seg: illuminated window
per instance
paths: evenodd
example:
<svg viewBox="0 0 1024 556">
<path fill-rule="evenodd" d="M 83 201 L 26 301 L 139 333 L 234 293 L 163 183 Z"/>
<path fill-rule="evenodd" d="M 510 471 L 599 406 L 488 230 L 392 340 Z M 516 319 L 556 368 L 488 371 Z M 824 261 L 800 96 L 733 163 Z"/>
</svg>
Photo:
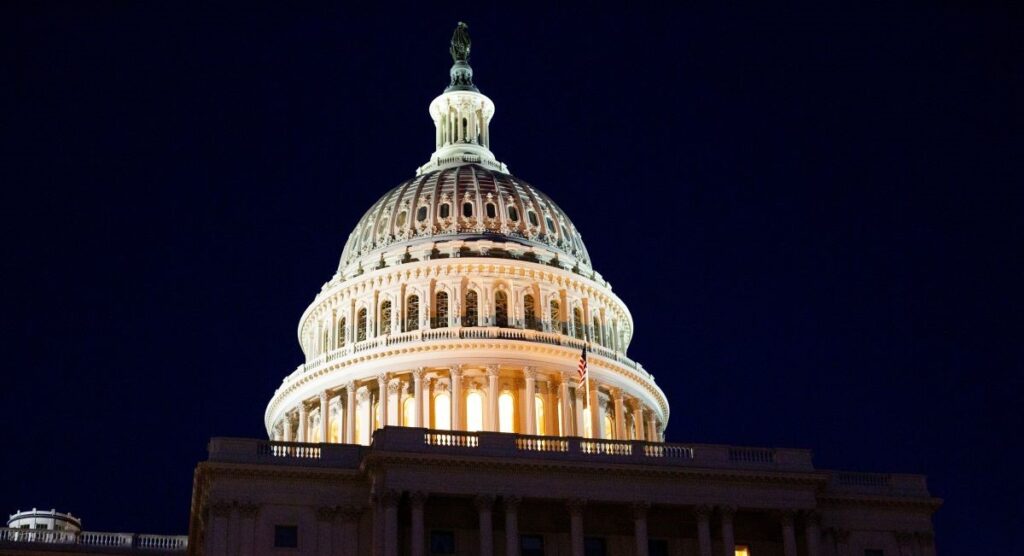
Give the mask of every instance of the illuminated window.
<svg viewBox="0 0 1024 556">
<path fill-rule="evenodd" d="M 402 421 L 403 426 L 410 427 L 414 426 L 415 422 L 415 398 L 408 398 L 403 402 Z"/>
<path fill-rule="evenodd" d="M 311 420 L 311 426 L 309 432 L 309 442 L 317 443 L 322 442 L 321 435 L 321 420 L 318 416 L 317 418 Z"/>
<path fill-rule="evenodd" d="M 417 330 L 418 328 L 419 311 L 418 296 L 414 295 L 411 295 L 407 297 L 406 308 L 405 331 Z"/>
<path fill-rule="evenodd" d="M 483 424 L 484 406 L 482 393 L 472 391 L 466 395 L 467 430 L 473 432 L 484 430 Z"/>
<path fill-rule="evenodd" d="M 358 310 L 357 317 L 357 341 L 363 341 L 367 339 L 367 312 L 365 308 Z"/>
<path fill-rule="evenodd" d="M 524 297 L 524 313 L 525 327 L 528 329 L 539 329 L 539 324 L 536 313 L 534 298 L 531 294 L 526 294 Z"/>
<path fill-rule="evenodd" d="M 435 321 L 433 324 L 433 328 L 443 328 L 448 326 L 448 316 L 449 312 L 448 305 L 448 295 L 445 291 L 436 292 L 435 299 L 435 308 L 436 314 Z"/>
<path fill-rule="evenodd" d="M 355 443 L 364 445 L 367 443 L 364 431 L 365 424 L 362 409 L 355 414 Z"/>
<path fill-rule="evenodd" d="M 466 302 L 465 317 L 463 320 L 463 325 L 469 327 L 478 326 L 478 295 L 474 290 L 470 290 L 466 296 Z"/>
<path fill-rule="evenodd" d="M 505 390 L 499 397 L 498 403 L 499 407 L 499 432 L 515 433 L 515 403 L 513 395 L 509 392 Z"/>
<path fill-rule="evenodd" d="M 389 334 L 391 331 L 391 325 L 392 305 L 390 301 L 385 301 L 380 304 L 379 325 L 379 334 Z"/>
<path fill-rule="evenodd" d="M 576 338 L 583 339 L 584 337 L 584 329 L 583 331 L 584 324 L 583 317 L 581 309 L 577 307 L 573 310 L 574 320 L 574 334 Z"/>
<path fill-rule="evenodd" d="M 338 348 L 346 346 L 346 320 L 343 316 L 338 322 L 337 326 L 336 335 L 336 342 Z"/>
<path fill-rule="evenodd" d="M 549 306 L 549 317 L 551 322 L 552 330 L 556 332 L 560 332 L 562 328 L 560 313 L 560 307 L 558 301 L 552 299 Z"/>
<path fill-rule="evenodd" d="M 616 438 L 614 422 L 611 416 L 606 414 L 603 419 L 604 427 L 604 437 L 609 439 Z"/>
<path fill-rule="evenodd" d="M 563 407 L 560 399 L 557 405 L 557 414 L 558 422 L 557 424 L 560 437 L 561 436 L 568 436 L 568 431 L 563 430 L 564 419 L 563 414 Z"/>
<path fill-rule="evenodd" d="M 544 409 L 544 403 L 543 396 L 538 393 L 535 397 L 535 419 L 537 434 L 540 435 L 547 435 L 547 430 Z"/>
<path fill-rule="evenodd" d="M 340 416 L 334 415 L 331 420 L 329 434 L 329 441 L 332 443 L 341 443 L 341 429 Z"/>
<path fill-rule="evenodd" d="M 372 415 L 371 419 L 373 423 L 373 430 L 381 428 L 381 421 L 379 399 L 374 401 L 371 409 Z"/>
<path fill-rule="evenodd" d="M 407 218 L 407 212 L 403 210 L 404 211 L 400 212 L 397 218 L 397 227 L 401 228 L 405 225 Z"/>
<path fill-rule="evenodd" d="M 446 393 L 440 393 L 434 397 L 434 404 L 433 417 L 434 421 L 433 428 L 443 430 L 451 430 L 451 407 L 450 396 Z"/>
<path fill-rule="evenodd" d="M 593 438 L 592 431 L 592 424 L 590 416 L 590 406 L 583 408 L 583 432 L 585 437 L 589 438 Z"/>
<path fill-rule="evenodd" d="M 495 294 L 495 325 L 499 327 L 508 327 L 508 307 L 507 294 L 503 291 L 498 290 Z"/>
<path fill-rule="evenodd" d="M 736 545 L 735 552 L 735 556 L 750 556 L 750 551 L 748 546 L 744 545 Z"/>
<path fill-rule="evenodd" d="M 601 340 L 601 328 L 598 316 L 594 314 L 592 321 L 592 325 L 593 335 L 591 340 L 598 343 L 604 343 Z"/>
</svg>

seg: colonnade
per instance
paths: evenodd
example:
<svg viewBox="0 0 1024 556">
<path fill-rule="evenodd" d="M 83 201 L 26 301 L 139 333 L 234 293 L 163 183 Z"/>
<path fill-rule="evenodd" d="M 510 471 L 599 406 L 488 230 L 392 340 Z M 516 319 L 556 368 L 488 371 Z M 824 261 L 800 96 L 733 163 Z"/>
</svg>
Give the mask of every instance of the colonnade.
<svg viewBox="0 0 1024 556">
<path fill-rule="evenodd" d="M 496 365 L 456 365 L 442 368 L 422 368 L 381 374 L 366 380 L 349 382 L 341 388 L 325 389 L 315 397 L 304 400 L 277 422 L 273 430 L 273 439 L 284 441 L 369 444 L 373 430 L 386 426 L 421 427 L 442 430 L 507 432 L 531 435 L 568 436 L 622 440 L 663 441 L 663 429 L 654 412 L 638 398 L 622 390 L 592 380 L 586 389 L 575 373 L 533 367 L 509 368 Z"/>
</svg>

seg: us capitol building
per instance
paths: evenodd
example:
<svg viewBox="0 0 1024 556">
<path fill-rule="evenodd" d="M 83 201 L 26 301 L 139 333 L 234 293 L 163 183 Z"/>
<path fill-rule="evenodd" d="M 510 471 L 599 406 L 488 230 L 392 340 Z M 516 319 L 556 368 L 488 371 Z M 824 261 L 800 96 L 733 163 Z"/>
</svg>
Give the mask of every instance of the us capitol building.
<svg viewBox="0 0 1024 556">
<path fill-rule="evenodd" d="M 814 468 L 810 450 L 663 443 L 671 408 L 651 373 L 626 355 L 634 330 L 630 310 L 595 269 L 576 226 L 551 198 L 516 176 L 490 150 L 494 103 L 474 86 L 468 31 L 461 22 L 451 41 L 451 85 L 429 104 L 436 148 L 428 161 L 369 208 L 348 237 L 337 270 L 300 317 L 297 335 L 307 361 L 285 377 L 263 414 L 268 439 L 212 438 L 208 458 L 196 468 L 188 539 L 146 548 L 133 541 L 112 547 L 69 541 L 79 553 L 182 552 L 212 556 L 275 554 L 366 556 L 927 556 L 935 554 L 931 518 L 942 502 L 929 494 L 924 476 L 833 471 Z M 2 554 L 52 553 L 62 545 L 14 535 L 9 528 L 0 541 Z M 585 347 L 586 381 L 579 370 Z"/>
</svg>

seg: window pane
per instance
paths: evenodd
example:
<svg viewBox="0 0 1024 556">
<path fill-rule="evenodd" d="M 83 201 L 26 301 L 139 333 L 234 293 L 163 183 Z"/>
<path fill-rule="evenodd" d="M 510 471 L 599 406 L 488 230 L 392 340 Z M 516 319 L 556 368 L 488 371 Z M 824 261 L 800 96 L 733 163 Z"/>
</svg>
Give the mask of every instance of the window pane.
<svg viewBox="0 0 1024 556">
<path fill-rule="evenodd" d="M 514 399 L 511 393 L 507 392 L 503 392 L 499 398 L 499 432 L 511 433 L 515 432 L 515 422 Z"/>
<path fill-rule="evenodd" d="M 446 393 L 441 393 L 434 397 L 434 408 L 433 412 L 434 424 L 433 428 L 443 430 L 450 430 L 451 426 L 450 415 L 450 396 Z"/>
<path fill-rule="evenodd" d="M 478 392 L 470 392 L 467 396 L 466 400 L 467 422 L 467 430 L 473 432 L 479 431 L 483 430 L 483 396 Z"/>
<path fill-rule="evenodd" d="M 492 203 L 488 203 L 487 205 L 486 203 L 486 214 L 488 218 L 495 218 L 496 216 L 496 207 L 497 206 Z"/>
<path fill-rule="evenodd" d="M 298 527 L 293 525 L 275 525 L 274 540 L 274 546 L 284 548 L 297 548 L 298 544 Z"/>
<path fill-rule="evenodd" d="M 648 556 L 668 556 L 668 544 L 667 540 L 661 539 L 649 539 L 648 544 Z"/>
<path fill-rule="evenodd" d="M 744 545 L 736 545 L 735 552 L 735 556 L 750 556 L 749 547 Z"/>
<path fill-rule="evenodd" d="M 605 539 L 601 537 L 585 537 L 584 542 L 584 552 L 585 556 L 606 556 L 607 552 Z"/>
<path fill-rule="evenodd" d="M 522 535 L 520 540 L 521 554 L 523 556 L 544 556 L 544 544 L 542 535 Z"/>
<path fill-rule="evenodd" d="M 417 211 L 417 221 L 422 222 L 426 220 L 428 214 L 428 210 L 426 206 L 422 207 L 419 207 Z"/>
<path fill-rule="evenodd" d="M 451 206 L 448 203 L 440 205 L 439 213 L 441 218 L 448 218 L 450 215 L 450 210 Z"/>
<path fill-rule="evenodd" d="M 472 217 L 473 213 L 473 204 L 468 202 L 463 204 L 462 208 L 462 212 L 464 217 Z"/>
<path fill-rule="evenodd" d="M 453 531 L 431 531 L 430 538 L 430 554 L 455 554 L 455 539 Z"/>
</svg>

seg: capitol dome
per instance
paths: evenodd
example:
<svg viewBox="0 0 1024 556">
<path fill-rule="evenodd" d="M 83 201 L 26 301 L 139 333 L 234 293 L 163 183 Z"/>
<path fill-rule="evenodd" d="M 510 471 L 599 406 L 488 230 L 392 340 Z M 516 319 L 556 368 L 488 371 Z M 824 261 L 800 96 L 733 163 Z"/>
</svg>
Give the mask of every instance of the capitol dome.
<svg viewBox="0 0 1024 556">
<path fill-rule="evenodd" d="M 435 151 L 413 176 L 388 192 L 369 208 L 348 237 L 336 273 L 326 282 L 300 318 L 297 335 L 307 361 L 285 377 L 266 407 L 265 423 L 269 437 L 279 441 L 370 444 L 375 430 L 387 426 L 422 427 L 444 436 L 443 442 L 471 442 L 466 435 L 480 430 L 531 435 L 661 442 L 669 414 L 668 401 L 650 373 L 626 355 L 634 330 L 629 309 L 591 264 L 590 256 L 574 223 L 547 195 L 515 176 L 490 151 L 490 126 L 495 104 L 474 86 L 466 27 L 461 24 L 452 40 L 451 85 L 428 106 L 435 125 Z"/>
</svg>

